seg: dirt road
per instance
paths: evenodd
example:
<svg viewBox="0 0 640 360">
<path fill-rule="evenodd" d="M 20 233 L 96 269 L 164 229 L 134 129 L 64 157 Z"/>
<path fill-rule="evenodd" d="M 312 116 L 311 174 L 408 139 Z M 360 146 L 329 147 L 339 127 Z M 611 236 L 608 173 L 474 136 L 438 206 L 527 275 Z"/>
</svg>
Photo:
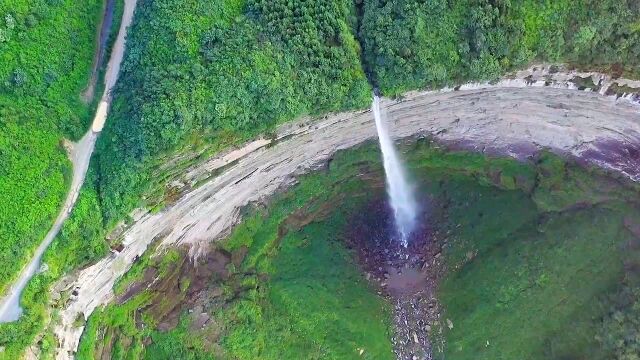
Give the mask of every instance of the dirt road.
<svg viewBox="0 0 640 360">
<path fill-rule="evenodd" d="M 640 180 L 640 114 L 638 104 L 601 95 L 607 93 L 611 81 L 594 73 L 592 78 L 597 85 L 590 91 L 579 91 L 573 75 L 544 70 L 517 73 L 516 79 L 508 79 L 492 85 L 465 85 L 456 91 L 412 93 L 397 101 L 385 99 L 382 105 L 388 113 L 389 127 L 395 139 L 422 134 L 454 147 L 523 159 L 542 148 L 620 173 L 636 181 Z M 260 202 L 282 189 L 294 183 L 297 175 L 321 166 L 338 150 L 352 147 L 373 138 L 376 133 L 372 115 L 369 111 L 336 114 L 314 120 L 306 119 L 279 127 L 277 140 L 257 140 L 238 150 L 217 156 L 190 169 L 179 182 L 183 184 L 205 183 L 184 193 L 176 203 L 158 213 L 136 212 L 133 216 L 135 223 L 122 234 L 124 249 L 81 271 L 68 288 L 75 294 L 60 313 L 60 322 L 54 330 L 59 342 L 57 359 L 73 358 L 84 327 L 75 325 L 78 315 L 88 317 L 96 307 L 108 303 L 113 297 L 112 288 L 115 280 L 128 270 L 135 258 L 141 255 L 154 240 L 159 240 L 165 246 L 190 245 L 194 256 L 201 253 L 213 242 L 227 235 L 240 220 L 241 208 L 252 202 Z M 215 177 L 215 171 L 224 166 L 224 171 Z M 640 87 L 638 82 L 628 82 L 627 85 Z"/>
<path fill-rule="evenodd" d="M 96 140 L 105 122 L 111 100 L 111 90 L 116 83 L 125 48 L 125 38 L 126 30 L 132 21 L 136 0 L 125 0 L 125 6 L 121 26 L 109 60 L 105 74 L 105 91 L 102 96 L 91 128 L 78 143 L 74 144 L 70 156 L 73 167 L 73 173 L 71 186 L 63 206 L 53 225 L 27 265 L 20 273 L 19 277 L 9 289 L 8 293 L 0 301 L 0 322 L 8 322 L 17 320 L 22 312 L 20 305 L 20 296 L 28 282 L 35 274 L 40 266 L 42 256 L 57 234 L 70 213 L 74 205 L 84 181 Z"/>
</svg>

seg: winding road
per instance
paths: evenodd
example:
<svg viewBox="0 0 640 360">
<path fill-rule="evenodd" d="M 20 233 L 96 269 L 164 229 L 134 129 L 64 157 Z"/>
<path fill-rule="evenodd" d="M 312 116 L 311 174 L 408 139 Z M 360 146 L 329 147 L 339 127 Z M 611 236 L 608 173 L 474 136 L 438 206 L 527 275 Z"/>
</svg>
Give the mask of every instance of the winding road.
<svg viewBox="0 0 640 360">
<path fill-rule="evenodd" d="M 69 154 L 73 167 L 73 172 L 71 186 L 62 208 L 53 225 L 35 252 L 32 258 L 9 289 L 7 293 L 0 301 L 0 323 L 18 320 L 22 312 L 20 305 L 20 296 L 30 279 L 35 275 L 39 268 L 43 254 L 54 239 L 72 210 L 84 181 L 96 140 L 105 123 L 112 98 L 111 91 L 117 80 L 125 49 L 127 27 L 131 24 L 137 0 L 125 0 L 125 4 L 120 28 L 107 65 L 104 82 L 105 89 L 98 106 L 91 128 L 73 147 Z"/>
<path fill-rule="evenodd" d="M 612 80 L 597 74 L 553 73 L 547 68 L 518 72 L 514 77 L 494 84 L 468 84 L 455 91 L 413 92 L 398 100 L 383 99 L 382 107 L 388 114 L 392 134 L 396 139 L 418 135 L 429 136 L 452 147 L 523 159 L 544 148 L 565 156 L 618 173 L 632 180 L 640 181 L 640 108 L 637 103 L 604 95 Z M 76 324 L 79 316 L 86 318 L 99 306 L 106 304 L 113 299 L 113 284 L 154 241 L 160 241 L 162 246 L 189 245 L 194 257 L 203 253 L 217 240 L 225 237 L 241 219 L 241 209 L 251 202 L 263 202 L 275 193 L 295 183 L 298 175 L 323 166 L 336 151 L 349 148 L 375 138 L 376 131 L 370 110 L 336 114 L 317 119 L 304 119 L 281 126 L 277 131 L 277 139 L 258 139 L 238 149 L 217 155 L 189 169 L 175 183 L 184 185 L 184 191 L 177 202 L 158 213 L 138 211 L 131 215 L 135 222 L 120 235 L 124 248 L 66 279 L 63 291 L 74 291 L 64 308 L 60 310 L 60 320 L 53 330 L 58 340 L 56 359 L 73 359 L 84 326 Z M 576 77 L 591 77 L 600 88 L 589 91 L 579 91 L 572 79 Z M 616 82 L 640 89 L 640 83 L 622 80 Z"/>
</svg>

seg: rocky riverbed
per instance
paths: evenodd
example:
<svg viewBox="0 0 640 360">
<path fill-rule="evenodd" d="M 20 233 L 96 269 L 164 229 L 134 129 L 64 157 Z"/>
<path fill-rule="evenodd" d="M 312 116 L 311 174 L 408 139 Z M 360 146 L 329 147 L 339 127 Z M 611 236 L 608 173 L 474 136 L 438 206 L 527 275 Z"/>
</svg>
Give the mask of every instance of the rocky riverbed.
<svg viewBox="0 0 640 360">
<path fill-rule="evenodd" d="M 356 250 L 358 261 L 368 279 L 378 290 L 378 294 L 385 297 L 393 306 L 393 319 L 394 333 L 392 339 L 395 355 L 402 360 L 430 360 L 434 357 L 432 347 L 440 344 L 432 344 L 429 338 L 438 339 L 432 331 L 438 332 L 436 325 L 440 319 L 439 305 L 435 295 L 438 281 L 444 273 L 444 265 L 441 258 L 441 245 L 445 239 L 434 228 L 434 218 L 430 212 L 432 204 L 428 198 L 421 203 L 420 226 L 412 234 L 405 249 L 394 229 L 392 211 L 386 201 L 379 199 L 368 205 L 366 212 L 358 214 L 350 222 L 351 226 L 346 236 L 348 245 Z"/>
</svg>

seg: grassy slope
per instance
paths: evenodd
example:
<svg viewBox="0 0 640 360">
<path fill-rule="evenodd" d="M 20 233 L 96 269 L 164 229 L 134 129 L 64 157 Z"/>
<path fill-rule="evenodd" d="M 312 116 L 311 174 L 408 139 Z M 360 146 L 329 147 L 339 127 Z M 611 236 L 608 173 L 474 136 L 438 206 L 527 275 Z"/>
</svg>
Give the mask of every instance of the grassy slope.
<svg viewBox="0 0 640 360">
<path fill-rule="evenodd" d="M 447 356 L 459 359 L 607 359 L 610 354 L 601 354 L 599 343 L 594 340 L 598 330 L 592 319 L 604 316 L 604 307 L 598 298 L 616 289 L 623 276 L 623 262 L 619 246 L 633 237 L 623 231 L 622 220 L 624 208 L 618 209 L 598 208 L 556 216 L 542 224 L 543 229 L 537 229 L 530 223 L 510 232 L 494 247 L 485 252 L 479 252 L 475 259 L 447 279 L 441 290 L 441 299 L 445 306 L 447 317 L 453 321 L 454 328 L 447 332 Z M 474 245 L 496 236 L 482 227 L 473 234 L 462 234 Z"/>
<path fill-rule="evenodd" d="M 329 175 L 313 175 L 304 178 L 299 186 L 272 205 L 266 213 L 248 218 L 222 246 L 232 251 L 241 246 L 249 246 L 249 251 L 241 270 L 248 274 L 267 274 L 269 279 L 263 282 L 258 280 L 258 287 L 245 298 L 220 311 L 216 317 L 228 331 L 221 340 L 222 346 L 230 357 L 246 359 L 258 358 L 269 359 L 294 358 L 322 359 L 327 358 L 336 359 L 356 357 L 359 349 L 366 349 L 363 358 L 378 359 L 392 358 L 388 326 L 387 309 L 373 293 L 354 264 L 352 255 L 341 243 L 341 232 L 347 225 L 346 218 L 368 195 L 368 185 L 357 178 L 358 171 L 372 164 L 378 172 L 377 153 L 359 151 L 334 159 Z M 316 216 L 314 222 L 299 229 L 294 225 L 282 236 L 283 221 L 295 210 L 304 206 L 303 214 L 322 213 L 325 206 L 332 212 L 325 220 L 322 215 Z M 349 194 L 345 200 L 342 194 Z"/>
<path fill-rule="evenodd" d="M 639 302 L 634 296 L 640 290 L 640 239 L 629 230 L 640 222 L 640 198 L 637 186 L 629 187 L 594 170 L 584 170 L 548 154 L 542 154 L 535 164 L 520 164 L 512 160 L 488 159 L 476 154 L 444 153 L 419 143 L 408 154 L 410 167 L 422 190 L 434 199 L 432 212 L 441 233 L 448 234 L 444 251 L 448 272 L 438 290 L 438 297 L 444 309 L 442 322 L 433 329 L 443 329 L 446 345 L 437 358 L 457 359 L 626 359 L 622 354 L 631 355 L 640 348 Z M 440 338 L 435 331 L 433 341 L 438 345 Z M 448 328 L 447 319 L 452 321 L 453 328 Z"/>
<path fill-rule="evenodd" d="M 450 232 L 448 248 L 444 251 L 450 271 L 439 289 L 439 298 L 445 309 L 445 318 L 452 320 L 453 328 L 449 330 L 443 321 L 447 343 L 443 358 L 470 359 L 608 359 L 613 358 L 612 346 L 605 341 L 596 341 L 596 336 L 611 330 L 602 323 L 616 307 L 611 300 L 628 287 L 636 288 L 638 273 L 634 268 L 640 264 L 640 253 L 631 245 L 639 241 L 624 225 L 624 221 L 640 222 L 637 191 L 626 189 L 613 181 L 563 163 L 555 158 L 546 158 L 538 165 L 537 186 L 530 196 L 521 191 L 498 192 L 490 189 L 474 188 L 464 179 L 449 178 L 445 199 L 450 204 L 443 228 Z M 628 329 L 626 335 L 618 335 L 611 343 L 619 343 L 627 336 L 640 332 L 628 308 L 629 318 L 622 325 Z M 626 346 L 639 346 L 632 339 Z"/>
<path fill-rule="evenodd" d="M 70 179 L 70 164 L 61 145 L 62 137 L 78 138 L 84 130 L 90 115 L 90 107 L 80 103 L 79 94 L 88 81 L 92 60 L 101 1 L 94 0 L 79 2 L 68 0 L 62 1 L 21 0 L 17 1 L 0 1 L 0 224 L 0 240 L 0 294 L 26 261 L 35 247 L 44 236 L 58 212 Z"/>
</svg>

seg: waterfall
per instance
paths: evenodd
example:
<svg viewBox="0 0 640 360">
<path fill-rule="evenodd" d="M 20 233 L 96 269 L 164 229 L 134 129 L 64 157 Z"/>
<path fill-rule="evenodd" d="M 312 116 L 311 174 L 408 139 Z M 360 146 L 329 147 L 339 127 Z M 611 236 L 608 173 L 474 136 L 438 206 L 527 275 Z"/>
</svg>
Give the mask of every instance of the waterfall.
<svg viewBox="0 0 640 360">
<path fill-rule="evenodd" d="M 401 237 L 401 240 L 405 248 L 408 244 L 408 238 L 415 226 L 417 210 L 417 204 L 413 193 L 413 189 L 407 180 L 406 175 L 391 138 L 383 120 L 383 115 L 380 108 L 380 100 L 378 96 L 374 95 L 372 106 L 372 110 L 374 115 L 379 141 L 383 157 L 383 161 L 386 177 L 387 191 L 394 214 L 395 225 Z"/>
</svg>

